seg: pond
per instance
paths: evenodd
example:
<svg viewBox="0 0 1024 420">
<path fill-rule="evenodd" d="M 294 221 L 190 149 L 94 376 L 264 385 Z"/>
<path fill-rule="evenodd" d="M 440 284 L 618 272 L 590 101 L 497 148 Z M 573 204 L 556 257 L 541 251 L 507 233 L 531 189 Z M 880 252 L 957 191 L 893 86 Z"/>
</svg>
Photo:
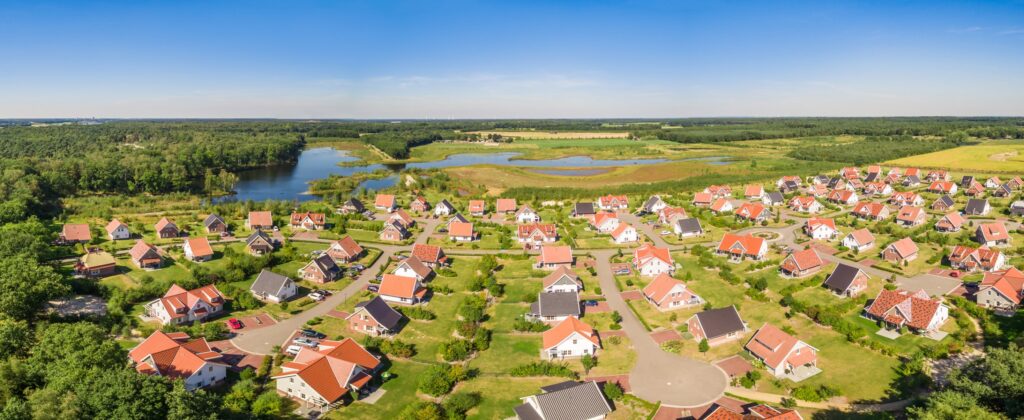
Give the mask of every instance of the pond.
<svg viewBox="0 0 1024 420">
<path fill-rule="evenodd" d="M 255 200 L 297 200 L 302 201 L 318 199 L 318 196 L 308 193 L 308 183 L 332 174 L 347 176 L 384 169 L 393 172 L 392 176 L 364 181 L 357 189 L 378 190 L 393 186 L 398 180 L 397 173 L 406 168 L 430 169 L 478 165 L 494 165 L 533 168 L 535 172 L 565 176 L 588 176 L 607 172 L 610 167 L 653 164 L 667 161 L 667 159 L 625 159 L 621 160 L 595 159 L 585 156 L 576 156 L 544 160 L 529 160 L 515 159 L 522 154 L 517 152 L 453 154 L 442 160 L 401 164 L 376 164 L 356 166 L 339 166 L 338 163 L 358 161 L 346 151 L 325 147 L 305 149 L 300 155 L 296 163 L 243 171 L 238 172 L 239 180 L 235 188 L 237 194 L 220 199 L 233 201 Z M 728 164 L 727 157 L 702 157 L 685 160 L 700 160 L 710 164 Z"/>
</svg>

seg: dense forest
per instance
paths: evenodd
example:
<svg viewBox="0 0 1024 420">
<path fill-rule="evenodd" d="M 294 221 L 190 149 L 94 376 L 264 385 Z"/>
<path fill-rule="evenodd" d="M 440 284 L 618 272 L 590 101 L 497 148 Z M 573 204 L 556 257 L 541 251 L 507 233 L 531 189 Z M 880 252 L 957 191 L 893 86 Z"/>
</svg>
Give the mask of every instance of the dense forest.
<svg viewBox="0 0 1024 420">
<path fill-rule="evenodd" d="M 908 135 L 897 136 L 867 136 L 864 141 L 842 144 L 817 144 L 798 147 L 788 153 L 789 157 L 802 160 L 836 162 L 847 164 L 861 165 L 931 152 L 964 145 L 967 141 L 957 136 L 947 136 L 945 140 L 921 140 Z"/>
<path fill-rule="evenodd" d="M 897 136 L 905 135 L 916 136 L 945 136 L 955 133 L 974 137 L 1023 139 L 1024 135 L 1024 118 L 998 118 L 908 117 L 904 118 L 789 118 L 767 119 L 708 119 L 673 121 L 666 121 L 662 128 L 644 128 L 631 131 L 635 137 L 653 137 L 664 140 L 686 143 L 702 143 L 834 135 Z"/>
</svg>

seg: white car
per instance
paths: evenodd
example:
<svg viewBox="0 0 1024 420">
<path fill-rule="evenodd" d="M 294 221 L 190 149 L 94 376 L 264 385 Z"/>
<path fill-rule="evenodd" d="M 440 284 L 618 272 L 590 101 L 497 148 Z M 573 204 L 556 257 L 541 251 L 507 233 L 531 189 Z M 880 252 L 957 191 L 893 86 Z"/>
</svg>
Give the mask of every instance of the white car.
<svg viewBox="0 0 1024 420">
<path fill-rule="evenodd" d="M 317 347 L 317 342 L 308 338 L 300 337 L 293 340 L 292 343 L 302 346 L 313 348 Z"/>
<path fill-rule="evenodd" d="M 666 236 L 670 234 L 671 232 L 667 230 L 663 230 L 662 232 L 661 230 L 661 235 Z"/>
<path fill-rule="evenodd" d="M 318 291 L 314 291 L 314 292 L 309 293 L 308 297 L 313 300 L 316 301 L 322 301 L 326 296 L 322 292 Z"/>
<path fill-rule="evenodd" d="M 291 345 L 286 348 L 285 353 L 291 356 L 296 356 L 301 349 L 301 347 L 297 345 Z"/>
</svg>

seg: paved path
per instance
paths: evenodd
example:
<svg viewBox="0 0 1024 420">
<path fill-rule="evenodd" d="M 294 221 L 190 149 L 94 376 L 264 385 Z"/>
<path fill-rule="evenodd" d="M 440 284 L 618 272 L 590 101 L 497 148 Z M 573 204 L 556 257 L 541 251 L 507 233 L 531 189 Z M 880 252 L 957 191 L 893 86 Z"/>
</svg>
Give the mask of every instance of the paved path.
<svg viewBox="0 0 1024 420">
<path fill-rule="evenodd" d="M 727 392 L 745 398 L 778 404 L 784 396 L 728 386 L 727 373 L 713 364 L 663 351 L 629 308 L 623 298 L 612 274 L 610 260 L 616 254 L 617 250 L 587 250 L 595 258 L 598 277 L 609 307 L 623 316 L 621 333 L 629 337 L 637 354 L 637 362 L 629 374 L 629 381 L 633 395 L 649 401 L 657 401 L 666 406 L 688 408 L 704 406 L 720 398 Z M 351 296 L 362 290 L 392 256 L 411 247 L 405 246 L 373 244 L 383 252 L 379 259 L 352 283 L 311 309 L 267 327 L 240 334 L 230 341 L 233 345 L 246 352 L 254 354 L 268 354 L 313 317 L 326 316 Z M 882 404 L 863 405 L 840 403 L 814 403 L 799 400 L 800 407 L 865 411 L 896 411 L 908 406 L 908 400 Z M 778 233 L 780 237 L 770 242 L 797 249 L 804 247 L 794 241 L 801 227 L 799 223 L 791 226 L 779 227 L 749 227 L 739 232 L 768 231 Z M 933 294 L 944 294 L 953 288 L 939 290 L 946 287 L 944 281 L 956 279 L 928 274 L 923 274 L 908 278 L 897 276 L 898 284 L 937 284 Z M 657 246 L 680 250 L 681 246 L 669 246 L 650 225 L 641 223 L 637 215 L 621 214 L 621 218 L 639 228 Z M 822 259 L 854 265 L 877 277 L 888 278 L 891 273 L 822 253 Z M 425 243 L 442 219 L 417 219 L 423 229 L 414 243 Z M 516 250 L 483 250 L 454 249 L 445 252 L 452 255 L 478 255 L 517 252 Z M 307 239 L 314 242 L 332 242 L 328 240 Z M 803 221 L 785 214 L 785 218 Z"/>
<path fill-rule="evenodd" d="M 722 396 L 728 382 L 725 372 L 711 364 L 665 352 L 655 342 L 621 297 L 610 267 L 609 259 L 615 254 L 611 251 L 599 251 L 593 253 L 598 263 L 596 269 L 601 286 L 611 308 L 623 316 L 622 329 L 630 339 L 637 354 L 637 362 L 630 374 L 630 383 L 634 395 L 649 401 L 659 401 L 664 405 L 683 407 L 691 407 L 703 405 L 713 401 Z"/>
</svg>

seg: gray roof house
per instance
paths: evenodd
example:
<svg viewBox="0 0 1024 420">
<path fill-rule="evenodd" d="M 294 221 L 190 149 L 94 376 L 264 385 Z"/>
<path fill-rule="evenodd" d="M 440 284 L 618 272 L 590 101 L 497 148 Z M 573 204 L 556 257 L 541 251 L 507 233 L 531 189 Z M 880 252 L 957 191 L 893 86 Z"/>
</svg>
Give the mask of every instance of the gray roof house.
<svg viewBox="0 0 1024 420">
<path fill-rule="evenodd" d="M 699 220 L 696 218 L 688 218 L 684 219 L 680 219 L 676 220 L 676 226 L 675 226 L 677 233 L 681 236 L 693 236 L 702 235 L 704 232 Z"/>
<path fill-rule="evenodd" d="M 583 217 L 592 215 L 596 214 L 593 202 L 587 202 L 585 203 L 575 203 L 572 213 L 573 217 Z"/>
<path fill-rule="evenodd" d="M 286 276 L 264 269 L 260 273 L 250 288 L 253 295 L 262 300 L 277 302 L 281 302 L 289 299 L 297 294 L 297 288 L 293 280 Z"/>
<path fill-rule="evenodd" d="M 560 321 L 570 316 L 574 316 L 579 317 L 581 312 L 580 306 L 579 297 L 577 292 L 543 292 L 538 294 L 538 300 L 531 304 L 531 309 L 528 317 L 545 321 Z"/>
<path fill-rule="evenodd" d="M 1019 200 L 1013 202 L 1009 207 L 1010 213 L 1014 215 L 1024 215 L 1024 200 Z"/>
<path fill-rule="evenodd" d="M 658 209 L 655 207 L 664 207 L 665 205 L 664 201 L 657 195 L 653 195 L 641 206 L 641 212 L 646 213 L 653 213 Z"/>
<path fill-rule="evenodd" d="M 835 268 L 833 272 L 824 281 L 823 286 L 837 294 L 844 296 L 851 296 L 859 291 L 866 286 L 867 274 L 858 268 L 848 265 L 840 263 Z"/>
<path fill-rule="evenodd" d="M 921 182 L 920 178 L 916 175 L 909 175 L 904 178 L 903 182 L 902 182 L 904 186 L 909 186 L 907 187 L 915 186 L 919 185 Z"/>
<path fill-rule="evenodd" d="M 389 306 L 379 295 L 370 300 L 357 303 L 353 312 L 350 317 L 356 315 L 361 308 L 381 326 L 392 332 L 396 332 L 403 317 L 399 312 Z"/>
<path fill-rule="evenodd" d="M 366 211 L 364 204 L 359 200 L 355 198 L 350 198 L 343 203 L 339 210 L 342 213 L 362 213 Z"/>
<path fill-rule="evenodd" d="M 988 213 L 991 209 L 989 204 L 986 199 L 975 199 L 973 198 L 968 200 L 963 213 L 966 215 L 984 215 Z"/>
<path fill-rule="evenodd" d="M 524 403 L 514 408 L 517 420 L 578 420 L 601 419 L 613 410 L 595 381 L 582 382 L 569 381 L 541 388 L 543 393 L 522 398 Z"/>
<path fill-rule="evenodd" d="M 768 192 L 762 199 L 762 203 L 769 206 L 782 205 L 785 200 L 782 192 Z"/>
<path fill-rule="evenodd" d="M 746 325 L 742 320 L 735 306 L 723 307 L 725 308 L 712 309 L 698 313 L 691 318 L 688 322 L 692 334 L 696 337 L 704 337 L 712 344 L 730 338 L 739 336 L 739 334 L 747 331 Z M 696 320 L 696 323 L 691 321 Z"/>
</svg>

